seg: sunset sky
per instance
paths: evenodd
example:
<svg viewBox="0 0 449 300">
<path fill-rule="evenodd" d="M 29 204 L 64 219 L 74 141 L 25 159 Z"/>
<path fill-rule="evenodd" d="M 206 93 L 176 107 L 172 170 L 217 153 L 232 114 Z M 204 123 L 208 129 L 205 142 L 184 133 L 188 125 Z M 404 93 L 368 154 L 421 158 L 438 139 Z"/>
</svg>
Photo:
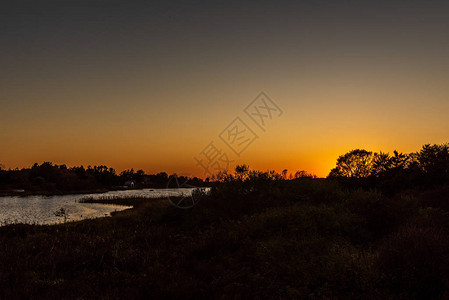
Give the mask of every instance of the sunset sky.
<svg viewBox="0 0 449 300">
<path fill-rule="evenodd" d="M 105 164 L 119 171 L 130 168 L 143 169 L 148 173 L 165 172 L 202 176 L 203 172 L 194 159 L 211 141 L 236 163 L 247 163 L 253 169 L 304 170 L 326 177 L 340 155 L 356 147 L 374 151 L 416 152 L 423 144 L 449 142 L 449 1 L 332 1 L 224 1 L 217 3 L 209 1 L 9 1 L 0 9 L 0 163 L 8 168 L 25 167 L 46 161 L 72 166 Z M 237 157 L 218 136 L 237 116 L 259 137 Z M 261 92 L 265 92 L 282 111 L 282 115 L 271 119 L 264 132 L 243 111 Z"/>
</svg>

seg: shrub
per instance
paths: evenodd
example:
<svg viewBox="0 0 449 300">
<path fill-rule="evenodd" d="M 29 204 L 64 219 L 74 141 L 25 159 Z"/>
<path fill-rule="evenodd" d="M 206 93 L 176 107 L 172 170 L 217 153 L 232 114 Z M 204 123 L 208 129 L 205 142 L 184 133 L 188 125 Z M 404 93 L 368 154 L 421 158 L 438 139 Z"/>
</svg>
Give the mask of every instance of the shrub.
<svg viewBox="0 0 449 300">
<path fill-rule="evenodd" d="M 448 287 L 449 273 L 449 256 L 448 249 L 449 245 L 448 236 L 440 229 L 433 227 L 426 227 L 413 224 L 409 224 L 400 229 L 399 231 L 387 238 L 379 249 L 378 258 L 379 266 L 384 273 L 387 281 L 387 286 L 393 291 L 407 297 L 414 297 L 422 299 L 433 299 L 438 296 Z"/>
</svg>

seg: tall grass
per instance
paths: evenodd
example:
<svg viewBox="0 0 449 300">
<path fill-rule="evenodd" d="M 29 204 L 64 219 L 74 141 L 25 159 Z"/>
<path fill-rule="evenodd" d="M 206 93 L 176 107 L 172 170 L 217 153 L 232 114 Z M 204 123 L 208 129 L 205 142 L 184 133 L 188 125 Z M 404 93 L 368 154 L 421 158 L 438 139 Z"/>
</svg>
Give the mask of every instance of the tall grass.
<svg viewBox="0 0 449 300">
<path fill-rule="evenodd" d="M 252 174 L 228 179 L 214 186 L 208 194 L 200 194 L 201 202 L 187 211 L 171 206 L 167 199 L 105 197 L 82 199 L 87 203 L 94 202 L 133 206 L 133 209 L 114 213 L 112 218 L 94 219 L 51 226 L 11 225 L 0 228 L 0 299 L 29 298 L 77 298 L 81 299 L 102 298 L 130 298 L 197 299 L 214 298 L 339 299 L 415 299 L 443 297 L 448 290 L 448 244 L 449 214 L 443 205 L 429 208 L 428 203 L 439 204 L 437 200 L 429 202 L 430 194 L 410 191 L 390 198 L 375 190 L 347 190 L 332 180 L 304 178 L 288 181 L 272 176 Z"/>
</svg>

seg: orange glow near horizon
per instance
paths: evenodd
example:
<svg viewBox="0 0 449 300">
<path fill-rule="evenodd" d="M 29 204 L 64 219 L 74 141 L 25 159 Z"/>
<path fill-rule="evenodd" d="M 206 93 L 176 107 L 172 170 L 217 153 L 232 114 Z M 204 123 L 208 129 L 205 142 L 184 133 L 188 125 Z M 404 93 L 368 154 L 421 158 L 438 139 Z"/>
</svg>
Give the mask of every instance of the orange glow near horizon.
<svg viewBox="0 0 449 300">
<path fill-rule="evenodd" d="M 201 169 L 196 166 L 193 159 L 210 141 L 214 141 L 237 163 L 247 163 L 252 169 L 281 171 L 287 169 L 293 173 L 301 169 L 324 178 L 334 166 L 338 156 L 356 148 L 390 152 L 396 149 L 402 152 L 418 151 L 424 143 L 441 143 L 446 141 L 449 122 L 444 115 L 449 106 L 439 94 L 433 95 L 433 107 L 426 104 L 428 93 L 415 90 L 406 93 L 402 90 L 386 93 L 337 88 L 328 85 L 328 92 L 314 91 L 309 82 L 309 90 L 287 91 L 284 86 L 274 87 L 270 95 L 284 110 L 284 115 L 270 124 L 264 133 L 250 120 L 244 119 L 259 137 L 238 158 L 218 139 L 218 134 L 236 116 L 245 117 L 243 109 L 252 99 L 255 93 L 243 89 L 240 97 L 236 91 L 224 91 L 218 95 L 209 90 L 188 103 L 194 103 L 185 107 L 184 103 L 177 102 L 182 95 L 171 95 L 174 105 L 154 107 L 143 99 L 128 103 L 116 103 L 114 109 L 105 105 L 88 106 L 84 104 L 65 109 L 63 104 L 39 107 L 32 110 L 17 110 L 16 115 L 12 112 L 0 121 L 2 126 L 11 129 L 2 132 L 1 162 L 6 168 L 29 167 L 35 162 L 51 161 L 58 164 L 77 165 L 106 165 L 120 171 L 131 168 L 142 169 L 148 173 L 166 172 L 205 177 Z M 229 97 L 228 103 L 220 100 Z M 24 120 L 17 121 L 18 114 Z"/>
<path fill-rule="evenodd" d="M 224 103 L 221 114 L 214 113 L 218 108 L 216 104 L 208 108 L 198 105 L 198 112 L 191 108 L 191 112 L 181 108 L 161 108 L 156 112 L 149 109 L 120 109 L 112 114 L 97 111 L 43 118 L 30 113 L 14 130 L 3 132 L 2 163 L 8 168 L 29 167 L 35 162 L 51 161 L 58 164 L 77 165 L 106 165 L 120 171 L 131 168 L 142 169 L 148 173 L 166 172 L 204 177 L 202 170 L 196 166 L 193 158 L 212 140 L 232 157 L 236 164 L 247 163 L 252 169 L 281 171 L 286 168 L 293 174 L 299 170 L 305 170 L 320 177 L 325 177 L 334 166 L 338 156 L 356 148 L 391 152 L 396 149 L 402 152 L 416 152 L 424 143 L 441 143 L 445 141 L 448 124 L 443 115 L 448 105 L 442 102 L 439 108 L 426 113 L 419 96 L 408 95 L 416 105 L 407 111 L 399 107 L 395 110 L 394 94 L 389 105 L 390 112 L 383 112 L 381 107 L 371 107 L 369 113 L 363 113 L 367 105 L 354 106 L 357 95 L 340 102 L 336 96 L 323 107 L 321 98 L 313 98 L 311 94 L 297 104 L 284 93 L 279 97 L 270 96 L 285 110 L 284 115 L 274 122 L 263 132 L 247 120 L 259 137 L 240 157 L 235 156 L 216 136 L 236 116 L 242 116 L 246 99 L 239 99 L 240 103 L 228 104 Z M 203 117 L 191 120 L 192 112 Z M 376 98 L 365 94 L 365 99 Z M 419 123 L 414 121 L 420 116 Z"/>
<path fill-rule="evenodd" d="M 1 105 L 0 132 L 0 163 L 7 168 L 22 168 L 46 161 L 70 166 L 106 165 L 120 171 L 131 168 L 142 169 L 147 173 L 167 172 L 205 177 L 193 159 L 212 140 L 238 164 L 247 163 L 251 169 L 295 172 L 302 169 L 324 178 L 334 166 L 338 156 L 356 148 L 388 152 L 395 150 L 406 153 L 419 150 L 423 144 L 449 142 L 449 85 L 449 69 L 447 29 L 447 5 L 407 10 L 384 2 L 373 7 L 361 3 L 337 8 L 331 4 L 279 6 L 261 3 L 258 7 L 240 11 L 207 5 L 177 10 L 163 3 L 156 7 L 116 7 L 109 10 L 80 9 L 67 16 L 68 10 L 28 10 L 24 17 L 22 10 L 4 22 L 10 22 L 3 40 L 0 97 Z M 239 156 L 233 155 L 217 136 L 238 115 L 244 119 L 259 137 Z M 242 111 L 262 91 L 266 92 L 284 111 L 283 115 L 269 124 L 263 133 Z"/>
</svg>

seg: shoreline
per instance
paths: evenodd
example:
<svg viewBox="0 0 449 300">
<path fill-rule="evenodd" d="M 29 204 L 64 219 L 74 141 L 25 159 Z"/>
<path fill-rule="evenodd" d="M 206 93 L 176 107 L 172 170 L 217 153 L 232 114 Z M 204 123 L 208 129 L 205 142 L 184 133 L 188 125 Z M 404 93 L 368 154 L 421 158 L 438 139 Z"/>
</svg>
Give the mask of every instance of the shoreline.
<svg viewBox="0 0 449 300">
<path fill-rule="evenodd" d="M 68 195 L 89 194 L 96 194 L 105 193 L 111 191 L 116 191 L 121 189 L 97 189 L 95 190 L 90 190 L 68 191 L 51 191 L 53 192 L 47 191 L 26 191 L 22 192 L 8 191 L 1 191 L 0 193 L 0 197 L 19 196 L 24 196 L 22 197 L 31 196 L 59 196 Z"/>
<path fill-rule="evenodd" d="M 54 191 L 50 192 L 48 191 L 26 191 L 22 192 L 6 191 L 0 191 L 0 197 L 8 197 L 17 196 L 21 197 L 34 196 L 62 196 L 69 195 L 92 194 L 101 194 L 109 192 L 120 191 L 127 191 L 138 190 L 151 189 L 156 190 L 167 189 L 167 187 L 153 187 L 131 188 L 124 188 L 116 187 L 118 188 L 104 189 L 87 190 L 67 191 Z M 177 187 L 170 187 L 170 189 L 174 189 Z"/>
</svg>

